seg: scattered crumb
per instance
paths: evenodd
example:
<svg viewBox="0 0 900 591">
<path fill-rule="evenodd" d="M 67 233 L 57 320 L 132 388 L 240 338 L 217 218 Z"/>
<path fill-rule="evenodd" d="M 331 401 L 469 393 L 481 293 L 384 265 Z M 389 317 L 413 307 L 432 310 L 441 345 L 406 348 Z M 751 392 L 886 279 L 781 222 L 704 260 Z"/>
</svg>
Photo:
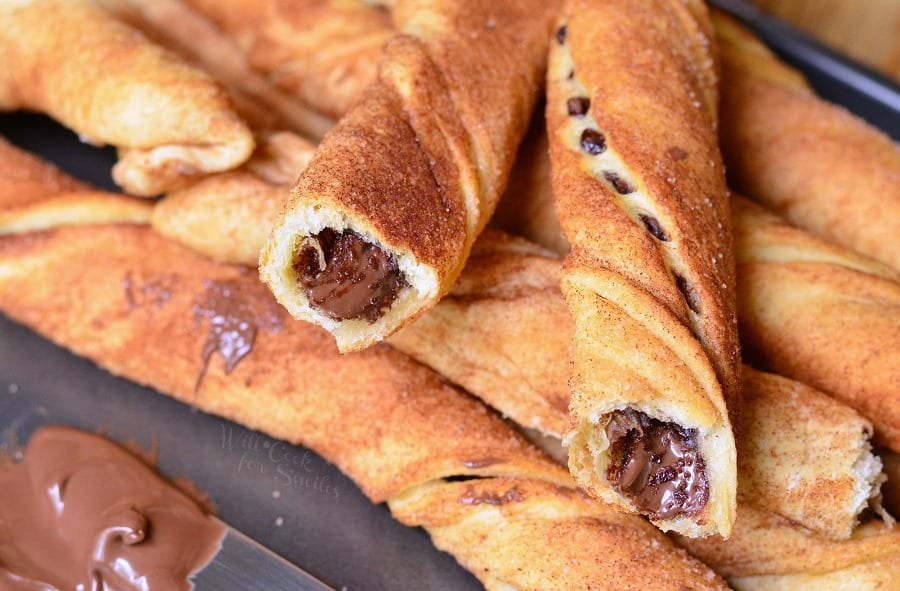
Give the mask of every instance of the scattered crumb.
<svg viewBox="0 0 900 591">
<path fill-rule="evenodd" d="M 9 384 L 8 389 L 9 393 L 14 394 L 18 392 L 19 388 L 17 384 Z"/>
<path fill-rule="evenodd" d="M 277 517 L 275 521 L 275 525 L 276 527 L 280 527 L 283 525 L 284 521 L 283 517 Z"/>
<path fill-rule="evenodd" d="M 276 490 L 275 489 L 272 493 L 272 497 L 276 499 L 280 498 L 280 491 Z"/>
</svg>

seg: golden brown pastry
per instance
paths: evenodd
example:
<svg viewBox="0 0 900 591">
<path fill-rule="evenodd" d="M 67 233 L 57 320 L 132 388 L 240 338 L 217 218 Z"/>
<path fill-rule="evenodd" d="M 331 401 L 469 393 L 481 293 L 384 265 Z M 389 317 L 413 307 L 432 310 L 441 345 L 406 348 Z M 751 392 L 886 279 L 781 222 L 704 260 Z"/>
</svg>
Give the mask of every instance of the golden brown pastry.
<svg viewBox="0 0 900 591">
<path fill-rule="evenodd" d="M 857 521 L 868 506 L 880 511 L 877 498 L 881 466 L 870 445 L 871 425 L 848 407 L 798 382 L 745 368 L 738 456 L 739 490 L 738 516 L 733 535 L 726 543 L 715 536 L 701 540 L 681 539 L 681 543 L 728 578 L 734 589 L 891 589 L 897 578 L 896 555 L 900 531 L 889 529 L 890 519 L 856 528 Z M 556 388 L 530 380 L 566 358 L 565 346 L 556 344 L 555 331 L 574 330 L 561 294 L 552 288 L 553 262 L 511 239 L 485 234 L 476 246 L 466 271 L 448 296 L 420 320 L 392 336 L 390 343 L 448 376 L 520 423 L 550 435 L 565 422 L 565 413 L 552 395 L 566 385 L 561 377 Z M 513 326 L 527 317 L 530 333 L 502 328 L 503 320 Z M 505 343 L 513 339 L 520 341 L 512 349 Z M 549 285 L 541 284 L 549 273 Z"/>
<path fill-rule="evenodd" d="M 855 409 L 875 425 L 876 441 L 895 450 L 899 447 L 900 375 L 895 368 L 900 367 L 900 276 L 891 268 L 792 226 L 779 217 L 741 197 L 732 198 L 732 219 L 737 260 L 740 333 L 746 355 L 754 364 L 811 385 L 839 399 Z M 564 253 L 552 223 L 539 228 L 518 225 L 512 217 L 505 227 Z M 522 193 L 534 209 L 548 202 L 549 188 Z"/>
<path fill-rule="evenodd" d="M 733 201 L 738 278 L 739 282 L 738 299 L 741 336 L 747 357 L 760 366 L 816 387 L 854 408 L 874 424 L 876 442 L 900 452 L 900 285 L 897 274 L 890 268 L 820 239 L 794 227 L 755 204 L 737 197 Z"/>
<path fill-rule="evenodd" d="M 837 540 L 850 538 L 864 511 L 871 507 L 881 513 L 879 490 L 884 479 L 881 460 L 874 454 L 871 442 L 872 425 L 849 407 L 800 382 L 745 367 L 742 411 L 738 452 L 739 498 L 747 504 L 775 513 L 824 537 Z"/>
<path fill-rule="evenodd" d="M 532 589 L 567 591 L 573 589 L 726 589 L 721 580 L 638 517 L 618 513 L 578 492 L 566 471 L 534 448 L 500 417 L 423 366 L 384 345 L 353 355 L 341 356 L 324 330 L 289 319 L 251 270 L 212 263 L 143 226 L 64 227 L 23 236 L 0 236 L 0 310 L 114 373 L 165 392 L 193 406 L 315 450 L 351 476 L 374 502 L 386 501 L 401 522 L 429 530 L 438 546 L 452 554 L 491 590 Z"/>
<path fill-rule="evenodd" d="M 384 45 L 394 34 L 390 12 L 356 0 L 182 0 L 187 4 L 214 21 L 219 28 L 234 39 L 251 65 L 279 87 L 318 111 L 335 120 L 344 115 L 363 89 L 375 81 L 377 65 Z"/>
<path fill-rule="evenodd" d="M 253 149 L 253 135 L 235 113 L 224 89 L 207 75 L 179 60 L 172 54 L 150 43 L 145 37 L 89 0 L 25 0 L 0 4 L 0 110 L 28 109 L 45 112 L 78 133 L 85 141 L 95 144 L 111 144 L 120 149 L 119 161 L 113 169 L 114 180 L 129 192 L 141 196 L 151 196 L 181 186 L 196 176 L 235 168 L 249 157 Z"/>
<path fill-rule="evenodd" d="M 505 191 L 490 222 L 489 227 L 511 234 L 524 237 L 555 252 L 563 255 L 568 252 L 569 246 L 560 228 L 552 200 L 550 160 L 548 156 L 549 146 L 543 109 L 539 109 L 534 118 L 528 133 L 521 144 Z"/>
<path fill-rule="evenodd" d="M 575 328 L 556 283 L 560 270 L 559 261 L 523 241 L 488 232 L 478 241 L 465 271 L 448 296 L 415 323 L 395 334 L 388 342 L 468 390 L 522 426 L 555 440 L 561 439 L 567 427 L 567 347 Z M 877 497 L 882 478 L 881 464 L 871 449 L 872 424 L 844 405 L 803 384 L 745 367 L 738 444 L 738 497 L 741 502 L 786 517 L 831 539 L 848 538 L 861 513 L 870 506 L 878 508 Z"/>
<path fill-rule="evenodd" d="M 493 211 L 506 182 L 516 149 L 524 134 L 537 97 L 556 3 L 536 0 L 410 0 L 397 2 L 392 14 L 399 33 L 386 45 L 377 81 L 327 136 L 293 190 L 291 199 L 274 228 L 260 258 L 260 274 L 283 306 L 296 318 L 320 324 L 334 335 L 341 351 L 360 350 L 380 340 L 433 306 L 455 281 L 474 242 Z"/>
<path fill-rule="evenodd" d="M 526 241 L 488 230 L 476 243 L 463 274 L 441 302 L 415 322 L 394 334 L 388 342 L 480 398 L 524 427 L 560 441 L 569 427 L 568 407 L 570 396 L 568 384 L 570 369 L 568 350 L 575 329 L 559 287 L 560 261 L 546 251 Z"/>
<path fill-rule="evenodd" d="M 573 369 L 570 409 L 573 425 L 566 438 L 571 472 L 589 493 L 626 509 L 648 515 L 657 526 L 693 536 L 729 533 L 735 516 L 736 460 L 730 413 L 739 408 L 740 360 L 735 313 L 734 276 L 727 192 L 716 135 L 716 85 L 709 18 L 702 2 L 666 0 L 588 2 L 568 1 L 549 57 L 547 115 L 555 204 L 561 227 L 572 247 L 562 274 L 562 288 L 576 325 L 571 350 Z M 649 458 L 662 455 L 659 464 Z"/>
<path fill-rule="evenodd" d="M 839 107 L 817 97 L 800 74 L 782 62 L 748 31 L 722 13 L 715 13 L 715 23 L 722 61 L 721 142 L 730 184 L 750 197 L 770 207 L 798 226 L 894 267 L 900 269 L 900 147 L 881 132 Z"/>
<path fill-rule="evenodd" d="M 315 148 L 311 143 L 290 132 L 264 133 L 257 141 L 257 150 L 248 162 L 239 169 L 211 176 L 183 189 L 170 193 L 155 206 L 151 224 L 160 233 L 217 261 L 252 266 L 259 260 L 259 253 L 271 227 L 287 200 L 290 185 L 312 158 Z"/>
<path fill-rule="evenodd" d="M 146 200 L 136 199 L 96 190 L 70 177 L 55 167 L 26 152 L 15 147 L 0 136 L 0 183 L 5 189 L 0 193 L 0 235 L 26 233 L 63 225 L 79 225 L 105 223 L 133 223 L 144 224 L 149 221 L 153 208 Z"/>
<path fill-rule="evenodd" d="M 264 129 L 272 130 L 287 129 L 299 132 L 308 137 L 320 139 L 335 122 L 305 105 L 300 100 L 277 87 L 261 73 L 251 68 L 246 55 L 233 39 L 223 32 L 210 20 L 180 0 L 96 0 L 103 6 L 145 34 L 153 41 L 174 52 L 180 57 L 210 73 L 227 88 L 238 112 L 255 130 Z"/>
<path fill-rule="evenodd" d="M 858 527 L 849 540 L 835 541 L 820 537 L 780 516 L 741 506 L 732 537 L 725 542 L 715 537 L 703 539 L 678 538 L 679 543 L 715 569 L 737 591 L 841 591 L 849 589 L 856 591 L 876 591 L 895 589 L 900 575 L 900 529 L 881 522 L 873 521 Z"/>
</svg>

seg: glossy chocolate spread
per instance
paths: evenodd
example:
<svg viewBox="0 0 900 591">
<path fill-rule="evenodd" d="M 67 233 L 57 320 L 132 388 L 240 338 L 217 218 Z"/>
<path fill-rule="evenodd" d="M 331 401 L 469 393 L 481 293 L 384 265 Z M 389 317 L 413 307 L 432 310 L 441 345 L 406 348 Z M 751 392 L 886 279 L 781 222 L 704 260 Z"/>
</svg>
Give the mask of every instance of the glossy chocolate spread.
<svg viewBox="0 0 900 591">
<path fill-rule="evenodd" d="M 705 464 L 698 448 L 696 430 L 683 428 L 675 423 L 664 423 L 634 409 L 625 409 L 612 413 L 606 430 L 611 446 L 611 460 L 607 470 L 607 477 L 614 488 L 631 499 L 641 512 L 657 519 L 669 519 L 697 514 L 705 507 L 710 493 Z"/>
<path fill-rule="evenodd" d="M 172 486 L 138 458 L 103 437 L 64 427 L 44 427 L 34 434 L 20 462 L 4 461 L 0 466 L 0 589 L 14 591 L 151 591 L 192 589 L 188 578 L 207 564 L 219 549 L 225 530 L 221 523 L 209 516 L 193 499 Z"/>
<path fill-rule="evenodd" d="M 226 375 L 231 372 L 240 361 L 251 352 L 259 330 L 264 329 L 274 332 L 280 330 L 282 321 L 282 311 L 271 298 L 257 298 L 245 293 L 246 283 L 239 280 L 206 281 L 204 295 L 194 303 L 193 310 L 198 324 L 205 319 L 207 323 L 207 338 L 202 352 L 203 368 L 197 382 L 198 386 L 206 370 L 211 356 L 217 352 L 222 358 Z"/>
<path fill-rule="evenodd" d="M 346 230 L 340 233 L 326 229 L 316 235 L 307 238 L 298 251 L 293 262 L 299 283 L 307 296 L 311 307 L 324 313 L 336 320 L 364 319 L 371 324 L 384 315 L 396 299 L 400 289 L 408 285 L 393 256 L 378 245 L 368 242 L 356 232 Z"/>
</svg>

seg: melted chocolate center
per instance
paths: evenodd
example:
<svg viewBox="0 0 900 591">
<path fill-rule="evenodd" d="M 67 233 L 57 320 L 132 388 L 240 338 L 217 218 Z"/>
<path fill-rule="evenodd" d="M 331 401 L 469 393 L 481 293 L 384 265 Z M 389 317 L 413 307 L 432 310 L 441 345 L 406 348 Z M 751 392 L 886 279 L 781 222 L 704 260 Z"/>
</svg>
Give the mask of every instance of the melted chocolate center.
<svg viewBox="0 0 900 591">
<path fill-rule="evenodd" d="M 667 519 L 698 514 L 705 506 L 710 493 L 705 464 L 699 452 L 696 429 L 686 429 L 674 423 L 664 423 L 633 408 L 613 412 L 607 427 L 607 435 L 611 443 L 612 458 L 607 470 L 607 477 L 617 491 L 631 498 L 641 512 L 657 519 Z"/>
<path fill-rule="evenodd" d="M 372 324 L 383 316 L 396 299 L 400 289 L 408 285 L 394 258 L 380 246 L 368 242 L 356 232 L 347 230 L 338 233 L 331 229 L 326 229 L 305 241 L 295 256 L 293 263 L 300 284 L 307 296 L 311 307 L 324 313 L 336 320 L 363 319 Z"/>
</svg>

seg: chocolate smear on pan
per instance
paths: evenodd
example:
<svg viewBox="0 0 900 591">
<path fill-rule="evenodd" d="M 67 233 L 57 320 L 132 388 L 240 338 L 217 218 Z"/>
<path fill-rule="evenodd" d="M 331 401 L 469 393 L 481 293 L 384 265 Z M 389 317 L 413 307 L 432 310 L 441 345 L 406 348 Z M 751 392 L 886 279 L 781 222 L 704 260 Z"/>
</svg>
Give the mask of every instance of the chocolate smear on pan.
<svg viewBox="0 0 900 591">
<path fill-rule="evenodd" d="M 51 426 L 36 431 L 18 463 L 0 463 L 0 490 L 4 499 L 0 506 L 0 588 L 16 591 L 85 589 L 128 591 L 164 589 L 186 591 L 192 588 L 189 578 L 204 567 L 218 551 L 226 529 L 192 499 L 171 485 L 141 460 L 105 438 L 66 427 Z"/>
</svg>

